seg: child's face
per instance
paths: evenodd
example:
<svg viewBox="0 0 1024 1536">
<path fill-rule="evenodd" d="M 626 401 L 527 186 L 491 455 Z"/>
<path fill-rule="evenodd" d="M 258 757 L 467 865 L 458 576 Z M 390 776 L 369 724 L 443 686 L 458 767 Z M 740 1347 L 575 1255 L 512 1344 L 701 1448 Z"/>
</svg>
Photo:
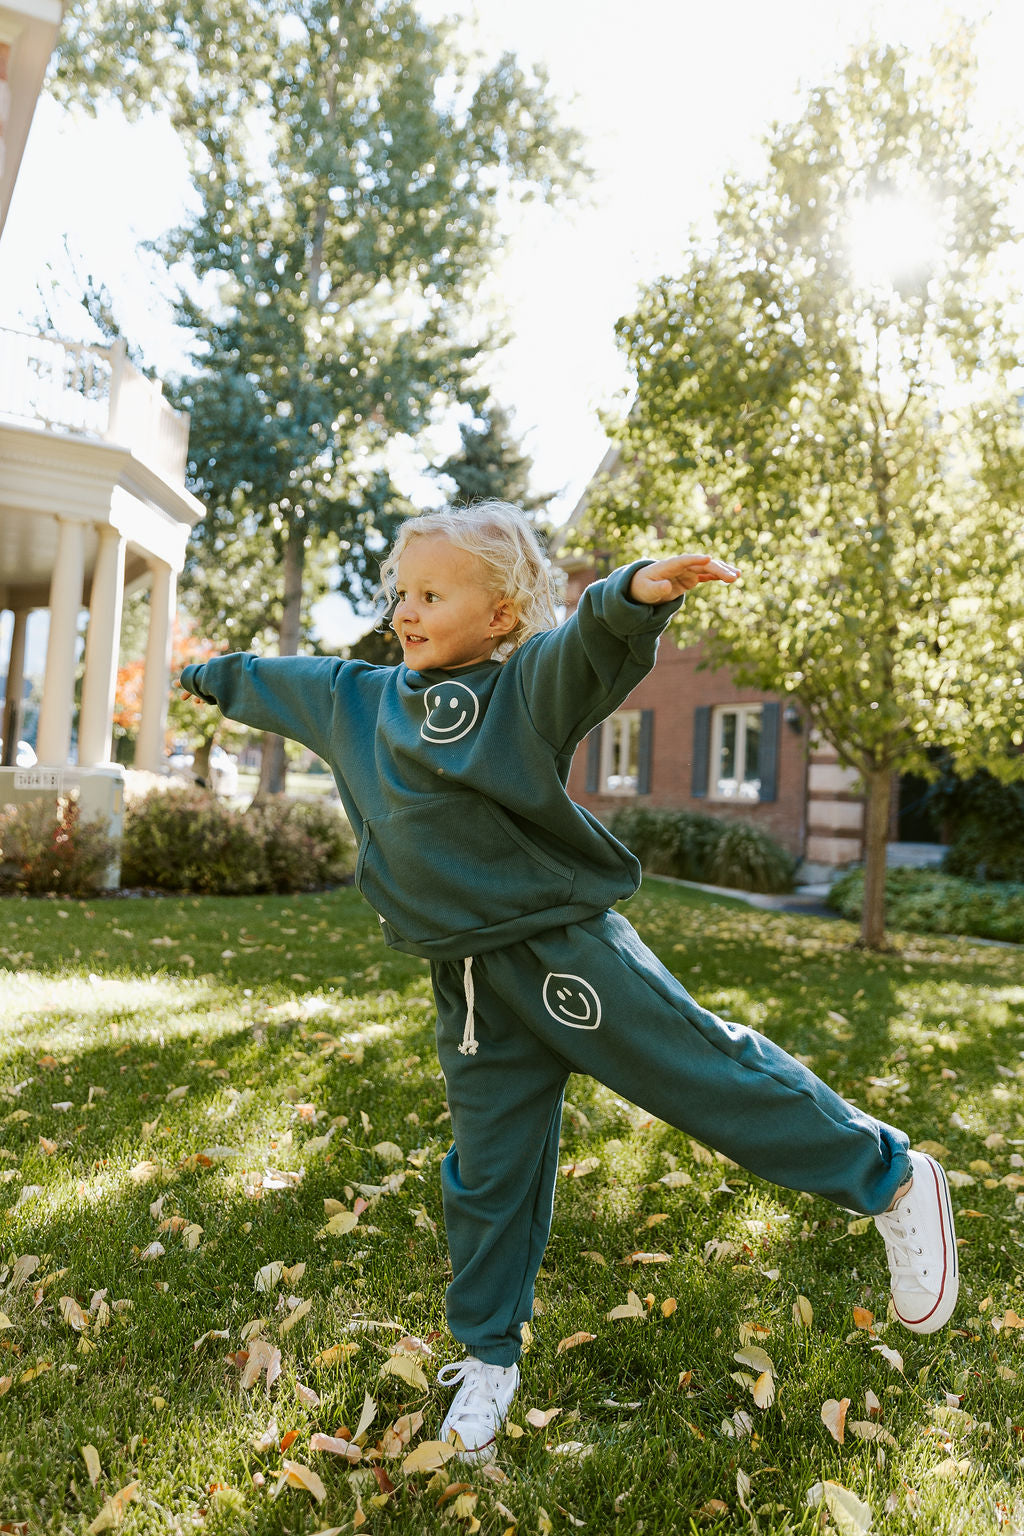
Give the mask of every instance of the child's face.
<svg viewBox="0 0 1024 1536">
<path fill-rule="evenodd" d="M 399 601 L 392 620 L 407 665 L 414 670 L 457 669 L 488 659 L 501 639 L 514 628 L 518 617 L 509 604 L 495 598 L 488 588 L 482 562 L 440 534 L 412 537 L 398 561 L 396 587 Z"/>
</svg>

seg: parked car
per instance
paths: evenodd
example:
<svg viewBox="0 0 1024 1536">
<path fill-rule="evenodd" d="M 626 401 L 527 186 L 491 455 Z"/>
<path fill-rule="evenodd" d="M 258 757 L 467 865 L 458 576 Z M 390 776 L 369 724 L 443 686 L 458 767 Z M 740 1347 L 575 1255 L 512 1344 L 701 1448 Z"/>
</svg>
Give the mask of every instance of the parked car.
<svg viewBox="0 0 1024 1536">
<path fill-rule="evenodd" d="M 215 743 L 210 754 L 210 776 L 211 786 L 216 794 L 227 796 L 232 796 L 238 793 L 238 773 L 237 758 Z M 172 771 L 188 774 L 194 765 L 194 754 L 180 750 L 173 751 L 167 760 L 167 765 Z"/>
</svg>

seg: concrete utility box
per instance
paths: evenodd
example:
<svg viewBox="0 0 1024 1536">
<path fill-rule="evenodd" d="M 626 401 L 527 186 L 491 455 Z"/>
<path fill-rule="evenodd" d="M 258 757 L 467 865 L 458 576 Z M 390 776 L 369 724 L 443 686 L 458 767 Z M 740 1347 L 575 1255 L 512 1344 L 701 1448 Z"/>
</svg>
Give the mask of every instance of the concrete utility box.
<svg viewBox="0 0 1024 1536">
<path fill-rule="evenodd" d="M 101 820 L 107 833 L 119 848 L 123 829 L 125 772 L 122 766 L 114 764 L 88 768 L 36 766 L 0 768 L 0 806 L 23 804 L 33 800 L 48 799 L 55 807 L 60 796 L 73 796 L 77 801 L 82 819 Z M 120 881 L 120 860 L 116 857 L 104 874 L 103 889 L 116 889 Z"/>
</svg>

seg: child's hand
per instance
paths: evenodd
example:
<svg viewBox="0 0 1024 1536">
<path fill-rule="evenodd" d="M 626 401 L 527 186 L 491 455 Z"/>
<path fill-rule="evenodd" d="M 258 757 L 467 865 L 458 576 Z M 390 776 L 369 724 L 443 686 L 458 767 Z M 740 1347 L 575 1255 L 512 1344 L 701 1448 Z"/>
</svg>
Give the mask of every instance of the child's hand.
<svg viewBox="0 0 1024 1536">
<path fill-rule="evenodd" d="M 629 594 L 634 601 L 655 605 L 674 600 L 700 583 L 714 581 L 733 583 L 740 573 L 736 567 L 710 556 L 687 554 L 655 562 L 635 572 L 630 583 Z"/>
</svg>

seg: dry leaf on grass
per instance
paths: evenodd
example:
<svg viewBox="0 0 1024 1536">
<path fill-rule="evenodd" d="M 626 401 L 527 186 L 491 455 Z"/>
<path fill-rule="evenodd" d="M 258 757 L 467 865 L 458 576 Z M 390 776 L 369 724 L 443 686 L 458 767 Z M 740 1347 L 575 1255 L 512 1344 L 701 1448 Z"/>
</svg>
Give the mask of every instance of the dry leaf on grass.
<svg viewBox="0 0 1024 1536">
<path fill-rule="evenodd" d="M 314 1357 L 313 1364 L 325 1367 L 338 1365 L 359 1351 L 359 1345 L 353 1341 L 346 1341 L 325 1348 Z"/>
<path fill-rule="evenodd" d="M 425 1391 L 429 1390 L 429 1384 L 417 1356 L 404 1350 L 395 1348 L 381 1367 L 379 1375 L 381 1379 L 392 1376 L 404 1381 L 418 1390 Z"/>
<path fill-rule="evenodd" d="M 422 1442 L 417 1448 L 406 1456 L 401 1465 L 402 1475 L 409 1475 L 415 1472 L 437 1471 L 456 1455 L 455 1447 L 450 1443 L 435 1440 Z"/>
<path fill-rule="evenodd" d="M 813 1322 L 813 1306 L 806 1296 L 799 1294 L 793 1304 L 792 1315 L 795 1326 L 805 1328 L 810 1328 Z"/>
<path fill-rule="evenodd" d="M 247 1390 L 254 1386 L 263 1372 L 266 1371 L 266 1386 L 268 1393 L 281 1371 L 281 1350 L 262 1338 L 257 1338 L 253 1341 L 242 1370 L 241 1386 Z"/>
<path fill-rule="evenodd" d="M 317 1432 L 310 1438 L 310 1451 L 322 1451 L 334 1455 L 339 1456 L 352 1463 L 358 1463 L 362 1458 L 362 1448 L 353 1441 Z"/>
<path fill-rule="evenodd" d="M 892 1368 L 902 1374 L 904 1370 L 904 1360 L 898 1351 L 881 1344 L 872 1345 L 872 1350 L 881 1354 L 884 1359 L 889 1363 Z"/>
<path fill-rule="evenodd" d="M 537 1408 L 531 1408 L 525 1415 L 526 1421 L 533 1427 L 538 1429 L 545 1428 L 556 1417 L 562 1413 L 562 1408 L 557 1407 L 545 1410 Z"/>
<path fill-rule="evenodd" d="M 282 1470 L 277 1483 L 272 1492 L 272 1497 L 276 1498 L 286 1486 L 303 1489 L 309 1492 L 318 1503 L 326 1497 L 326 1490 L 322 1481 L 313 1470 L 301 1463 L 283 1459 Z"/>
<path fill-rule="evenodd" d="M 101 1463 L 96 1447 L 90 1443 L 79 1448 L 84 1460 L 91 1485 L 95 1487 L 101 1475 Z"/>
<path fill-rule="evenodd" d="M 825 1504 L 837 1530 L 845 1536 L 860 1536 L 870 1530 L 872 1519 L 872 1512 L 869 1506 L 848 1489 L 831 1481 L 815 1483 L 808 1492 L 806 1501 L 809 1507 L 817 1508 L 821 1503 Z"/>
<path fill-rule="evenodd" d="M 423 1412 L 417 1412 L 399 1417 L 383 1434 L 380 1444 L 381 1450 L 386 1457 L 393 1459 L 402 1453 L 422 1427 L 424 1420 Z"/>
<path fill-rule="evenodd" d="M 254 1289 L 258 1292 L 269 1292 L 274 1290 L 280 1282 L 283 1274 L 284 1266 L 281 1261 L 273 1261 L 259 1268 L 254 1280 Z"/>
<path fill-rule="evenodd" d="M 633 1290 L 627 1292 L 627 1302 L 612 1308 L 606 1315 L 606 1320 L 643 1319 L 647 1315 L 645 1307 L 639 1297 Z"/>
<path fill-rule="evenodd" d="M 735 1352 L 733 1357 L 739 1364 L 744 1365 L 759 1373 L 767 1372 L 775 1374 L 775 1367 L 771 1359 L 763 1349 L 756 1345 L 749 1345 L 744 1348 Z"/>
<path fill-rule="evenodd" d="M 89 1324 L 88 1319 L 82 1308 L 74 1298 L 69 1296 L 62 1296 L 59 1302 L 60 1313 L 65 1323 L 77 1332 L 82 1332 L 88 1328 Z"/>
<path fill-rule="evenodd" d="M 830 1398 L 821 1406 L 820 1415 L 823 1423 L 835 1440 L 840 1444 L 845 1444 L 845 1427 L 847 1414 L 851 1401 L 848 1397 L 838 1401 Z"/>
<path fill-rule="evenodd" d="M 566 1337 L 559 1341 L 556 1350 L 556 1354 L 561 1354 L 575 1347 L 594 1340 L 597 1335 L 582 1331 Z"/>
<path fill-rule="evenodd" d="M 127 1505 L 138 1497 L 139 1482 L 134 1481 L 121 1489 L 107 1499 L 96 1517 L 88 1528 L 88 1536 L 96 1536 L 100 1532 L 118 1526 L 122 1523 Z"/>
<path fill-rule="evenodd" d="M 312 1306 L 312 1302 L 309 1298 L 300 1303 L 289 1315 L 282 1319 L 278 1327 L 278 1331 L 281 1336 L 286 1334 L 300 1321 L 308 1314 Z"/>
</svg>

